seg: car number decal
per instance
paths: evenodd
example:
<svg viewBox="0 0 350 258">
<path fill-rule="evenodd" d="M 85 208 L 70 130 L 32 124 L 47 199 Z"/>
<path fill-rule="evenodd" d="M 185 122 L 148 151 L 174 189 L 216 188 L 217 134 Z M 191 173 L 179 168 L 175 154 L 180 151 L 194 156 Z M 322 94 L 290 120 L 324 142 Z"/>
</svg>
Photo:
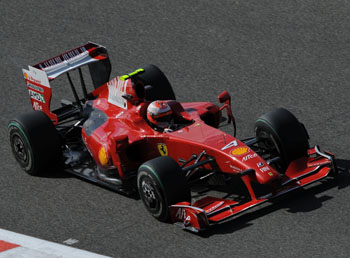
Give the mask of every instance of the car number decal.
<svg viewBox="0 0 350 258">
<path fill-rule="evenodd" d="M 228 148 L 237 146 L 238 144 L 236 140 L 234 140 L 232 141 L 221 149 L 222 150 L 228 149 Z"/>
</svg>

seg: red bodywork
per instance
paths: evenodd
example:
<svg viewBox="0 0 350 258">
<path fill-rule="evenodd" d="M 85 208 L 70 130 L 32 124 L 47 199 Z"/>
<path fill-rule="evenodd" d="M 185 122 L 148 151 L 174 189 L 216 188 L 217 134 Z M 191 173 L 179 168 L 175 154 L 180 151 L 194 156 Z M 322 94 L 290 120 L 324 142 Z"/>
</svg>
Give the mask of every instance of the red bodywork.
<svg viewBox="0 0 350 258">
<path fill-rule="evenodd" d="M 99 89 L 99 97 L 93 101 L 93 107 L 102 111 L 108 116 L 108 120 L 93 132 L 89 137 L 83 129 L 82 133 L 84 141 L 95 160 L 102 166 L 99 160 L 99 151 L 103 146 L 107 151 L 110 162 L 106 165 L 109 167 L 113 166 L 117 168 L 122 178 L 126 177 L 128 171 L 132 171 L 138 168 L 143 162 L 161 155 L 171 156 L 174 160 L 187 159 L 194 153 L 198 154 L 205 150 L 207 155 L 214 157 L 221 171 L 235 174 L 250 169 L 254 169 L 258 172 L 250 177 L 262 184 L 267 184 L 279 178 L 279 173 L 270 166 L 250 148 L 240 141 L 232 136 L 205 123 L 200 117 L 207 113 L 211 113 L 219 119 L 222 115 L 219 109 L 216 105 L 207 102 L 191 103 L 179 103 L 173 100 L 171 105 L 177 114 L 188 120 L 193 120 L 192 124 L 173 132 L 165 133 L 156 131 L 146 122 L 146 112 L 149 102 L 142 102 L 137 105 L 127 102 L 127 109 L 121 108 L 109 102 L 108 97 L 109 90 L 106 84 L 102 89 Z M 131 80 L 127 80 L 125 87 L 129 89 L 128 92 L 132 92 L 132 85 Z M 163 152 L 159 145 L 167 149 L 167 153 Z M 128 149 L 136 149 L 133 152 L 128 154 Z M 133 157 L 135 152 L 142 156 Z M 262 167 L 258 167 L 258 163 L 264 163 Z M 231 142 L 233 147 L 227 147 Z"/>
<path fill-rule="evenodd" d="M 181 165 L 194 154 L 198 156 L 205 151 L 207 157 L 212 157 L 215 161 L 215 169 L 210 163 L 203 164 L 203 168 L 239 176 L 245 184 L 250 196 L 250 200 L 242 204 L 232 200 L 207 196 L 192 203 L 182 202 L 170 206 L 170 212 L 173 222 L 189 230 L 198 231 L 206 228 L 210 225 L 236 215 L 245 210 L 288 192 L 326 177 L 332 170 L 336 170 L 333 162 L 334 158 L 332 154 L 320 152 L 317 145 L 309 150 L 309 156 L 292 161 L 284 174 L 279 173 L 245 143 L 230 135 L 218 129 L 221 117 L 221 110 L 226 109 L 229 121 L 234 120 L 231 110 L 229 93 L 225 92 L 219 95 L 219 101 L 225 104 L 220 108 L 214 104 L 208 102 L 188 103 L 180 103 L 174 100 L 170 102 L 171 107 L 178 120 L 187 122 L 186 126 L 171 132 L 160 132 L 153 129 L 147 121 L 146 116 L 147 107 L 150 103 L 137 94 L 134 83 L 130 78 L 116 77 L 92 92 L 93 100 L 88 101 L 92 108 L 104 114 L 105 119 L 91 131 L 87 132 L 84 126 L 82 130 L 82 138 L 91 155 L 101 169 L 118 171 L 120 179 L 127 179 L 144 162 L 159 156 L 169 156 Z M 42 109 L 56 124 L 58 119 L 50 110 L 51 89 L 42 85 L 29 77 L 25 77 L 29 90 L 39 91 L 43 87 L 46 102 Z M 74 52 L 78 56 L 86 52 L 91 63 L 106 56 L 94 54 L 96 45 L 87 45 Z M 56 62 L 60 66 L 60 60 L 65 58 L 64 54 L 36 65 L 35 68 L 43 70 L 50 69 L 51 63 Z M 257 197 L 251 182 L 267 186 L 271 189 L 270 193 Z M 53 74 L 47 78 L 52 79 L 60 74 Z M 32 98 L 32 103 L 38 102 Z M 39 105 L 33 104 L 34 109 Z M 187 165 L 193 164 L 191 160 Z"/>
<path fill-rule="evenodd" d="M 238 214 L 247 209 L 290 191 L 321 179 L 327 176 L 333 167 L 333 154 L 327 153 L 331 159 L 318 155 L 314 147 L 309 150 L 309 157 L 303 157 L 292 162 L 283 176 L 272 167 L 262 158 L 249 147 L 236 138 L 212 126 L 206 124 L 202 119 L 203 115 L 210 113 L 219 121 L 222 112 L 216 105 L 207 102 L 193 103 L 180 103 L 173 101 L 172 107 L 175 112 L 188 120 L 193 120 L 192 124 L 174 132 L 164 133 L 153 130 L 146 120 L 146 110 L 149 102 L 142 102 L 137 105 L 127 102 L 127 109 L 123 109 L 108 102 L 108 88 L 105 84 L 99 91 L 99 97 L 93 102 L 93 106 L 107 114 L 108 120 L 88 137 L 84 129 L 82 133 L 85 143 L 95 160 L 101 165 L 99 158 L 99 151 L 103 146 L 107 151 L 109 160 L 107 167 L 117 167 L 121 178 L 126 178 L 129 171 L 135 171 L 143 162 L 161 155 L 167 155 L 178 161 L 187 159 L 193 154 L 200 154 L 204 149 L 208 156 L 214 157 L 218 167 L 222 172 L 239 175 L 243 172 L 253 168 L 254 173 L 247 173 L 241 176 L 248 190 L 251 197 L 250 201 L 240 205 L 236 201 L 217 198 L 208 196 L 193 203 L 180 203 L 170 206 L 170 211 L 173 222 L 178 224 L 185 228 L 196 231 L 206 228 L 212 223 L 216 223 Z M 256 196 L 251 183 L 253 181 L 261 184 L 273 186 L 277 182 L 285 186 L 265 196 Z M 127 80 L 125 86 L 128 92 L 132 91 L 132 85 L 131 80 Z"/>
</svg>

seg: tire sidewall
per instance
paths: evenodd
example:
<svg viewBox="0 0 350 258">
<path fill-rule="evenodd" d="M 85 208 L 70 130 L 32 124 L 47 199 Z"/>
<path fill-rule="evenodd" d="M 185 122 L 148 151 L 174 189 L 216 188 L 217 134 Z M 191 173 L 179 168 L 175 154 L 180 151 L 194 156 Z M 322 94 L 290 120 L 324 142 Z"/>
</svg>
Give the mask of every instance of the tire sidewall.
<svg viewBox="0 0 350 258">
<path fill-rule="evenodd" d="M 263 122 L 260 120 L 261 121 L 257 121 L 255 128 L 255 134 L 259 139 L 261 135 L 262 134 L 266 134 L 263 136 L 267 136 L 267 137 L 263 139 L 269 139 L 274 145 L 279 155 L 285 157 L 285 155 L 283 147 L 281 144 L 281 140 L 278 134 L 274 131 L 272 127 L 270 126 L 265 122 Z"/>
<path fill-rule="evenodd" d="M 50 168 L 56 168 L 60 161 L 62 156 L 61 141 L 59 134 L 57 130 L 47 115 L 41 111 L 31 111 L 19 115 L 10 121 L 8 125 L 8 133 L 11 147 L 15 158 L 25 172 L 31 175 L 36 176 L 47 174 Z M 14 137 L 19 137 L 26 148 L 31 160 L 27 164 L 19 159 L 14 150 Z"/>
<path fill-rule="evenodd" d="M 34 163 L 35 161 L 31 144 L 30 144 L 29 140 L 26 135 L 26 134 L 18 123 L 12 120 L 9 124 L 8 129 L 8 133 L 12 151 L 15 158 L 21 166 L 23 170 L 30 174 L 33 174 L 33 168 L 35 167 Z M 26 148 L 28 162 L 24 163 L 23 161 L 18 158 L 17 154 L 14 149 L 14 137 L 18 136 Z"/>
<path fill-rule="evenodd" d="M 168 215 L 168 206 L 167 201 L 164 195 L 164 191 L 161 186 L 161 184 L 157 178 L 155 176 L 153 170 L 151 173 L 151 169 L 147 167 L 141 166 L 137 177 L 137 186 L 139 190 L 140 197 L 144 203 L 148 211 L 156 218 L 160 220 L 164 220 Z M 152 185 L 155 191 L 155 193 L 159 199 L 159 208 L 158 212 L 155 212 L 149 207 L 145 204 L 147 202 L 143 199 L 145 198 L 143 191 L 142 193 L 142 185 L 141 185 L 145 178 L 149 179 L 153 184 Z"/>
<path fill-rule="evenodd" d="M 161 156 L 148 161 L 141 165 L 138 171 L 137 181 L 137 185 L 141 199 L 149 212 L 157 219 L 164 222 L 169 220 L 170 217 L 169 206 L 181 202 L 191 202 L 191 195 L 190 188 L 187 182 L 187 180 L 183 172 L 177 162 L 169 156 Z M 147 176 L 154 186 L 156 192 L 160 203 L 161 201 L 160 209 L 156 212 L 149 209 L 148 204 L 144 199 L 143 195 L 147 196 L 147 189 L 141 189 L 142 179 Z"/>
</svg>

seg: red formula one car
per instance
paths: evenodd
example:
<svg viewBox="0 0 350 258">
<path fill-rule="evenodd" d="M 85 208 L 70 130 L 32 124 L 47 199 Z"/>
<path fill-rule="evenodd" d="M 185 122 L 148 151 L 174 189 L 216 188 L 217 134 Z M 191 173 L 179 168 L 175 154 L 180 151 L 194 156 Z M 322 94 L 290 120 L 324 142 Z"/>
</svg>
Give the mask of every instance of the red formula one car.
<svg viewBox="0 0 350 258">
<path fill-rule="evenodd" d="M 318 146 L 309 147 L 308 134 L 303 125 L 287 110 L 279 108 L 260 116 L 255 122 L 255 137 L 242 140 L 235 138 L 235 121 L 231 111 L 231 96 L 225 91 L 217 97 L 222 107 L 206 102 L 181 103 L 176 100 L 174 93 L 165 75 L 155 65 L 147 65 L 130 74 L 110 79 L 111 66 L 106 49 L 98 44 L 89 43 L 32 66 L 23 72 L 34 111 L 20 115 L 10 121 L 8 127 L 9 138 L 14 156 L 23 169 L 31 175 L 49 174 L 53 166 L 63 165 L 64 170 L 120 192 L 130 194 L 138 191 L 147 210 L 160 221 L 171 220 L 182 227 L 196 232 L 236 215 L 250 208 L 321 179 L 337 171 L 333 154 L 322 152 Z M 63 100 L 59 108 L 51 110 L 51 83 L 63 73 L 67 76 L 75 101 Z M 90 71 L 94 90 L 88 93 L 81 69 L 85 66 Z M 83 97 L 79 97 L 70 73 L 76 69 Z M 220 130 L 220 125 L 230 123 L 234 125 L 234 136 Z"/>
</svg>

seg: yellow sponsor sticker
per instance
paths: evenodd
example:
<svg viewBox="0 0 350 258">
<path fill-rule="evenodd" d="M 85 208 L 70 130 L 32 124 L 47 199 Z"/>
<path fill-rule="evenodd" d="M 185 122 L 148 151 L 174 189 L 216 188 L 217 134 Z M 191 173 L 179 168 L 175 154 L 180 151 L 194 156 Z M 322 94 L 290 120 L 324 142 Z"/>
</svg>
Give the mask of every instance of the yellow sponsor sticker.
<svg viewBox="0 0 350 258">
<path fill-rule="evenodd" d="M 105 148 L 103 147 L 101 147 L 98 154 L 99 160 L 102 166 L 103 166 L 107 165 L 109 160 L 108 159 L 107 153 Z"/>
<path fill-rule="evenodd" d="M 272 172 L 268 172 L 268 175 L 272 177 L 273 175 L 273 173 Z"/>
<path fill-rule="evenodd" d="M 162 143 L 158 143 L 157 145 L 159 152 L 161 155 L 162 156 L 168 156 L 168 150 L 166 144 Z"/>
<path fill-rule="evenodd" d="M 231 152 L 232 155 L 236 155 L 237 156 L 244 154 L 248 152 L 248 148 L 246 147 L 240 147 L 233 149 Z"/>
</svg>

